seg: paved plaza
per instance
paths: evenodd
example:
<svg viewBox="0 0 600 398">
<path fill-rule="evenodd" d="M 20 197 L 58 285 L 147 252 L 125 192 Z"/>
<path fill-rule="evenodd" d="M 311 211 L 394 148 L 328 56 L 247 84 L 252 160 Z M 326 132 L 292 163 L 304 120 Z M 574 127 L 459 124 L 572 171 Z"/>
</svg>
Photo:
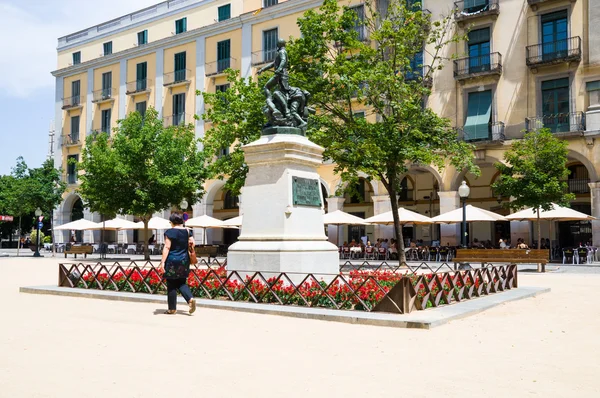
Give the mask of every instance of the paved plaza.
<svg viewBox="0 0 600 398">
<path fill-rule="evenodd" d="M 598 338 L 600 306 L 596 296 L 600 280 L 595 268 L 567 267 L 542 275 L 530 272 L 520 273 L 520 285 L 550 287 L 552 291 L 537 297 L 504 304 L 481 313 L 431 330 L 402 329 L 348 324 L 199 308 L 192 318 L 182 313 L 175 316 L 160 315 L 167 305 L 135 303 L 25 294 L 18 293 L 20 286 L 56 284 L 58 259 L 0 258 L 0 297 L 5 306 L 0 329 L 0 397 L 162 397 L 171 395 L 213 397 L 377 397 L 406 395 L 416 397 L 526 397 L 600 397 L 600 388 L 596 381 L 600 366 L 600 342 Z"/>
</svg>

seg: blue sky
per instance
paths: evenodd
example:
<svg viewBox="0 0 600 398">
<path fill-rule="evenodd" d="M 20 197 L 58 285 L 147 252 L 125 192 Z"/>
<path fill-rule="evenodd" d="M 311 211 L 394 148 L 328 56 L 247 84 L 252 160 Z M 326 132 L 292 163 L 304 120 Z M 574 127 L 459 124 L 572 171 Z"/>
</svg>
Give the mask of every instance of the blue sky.
<svg viewBox="0 0 600 398">
<path fill-rule="evenodd" d="M 30 167 L 38 167 L 45 159 L 48 152 L 48 132 L 54 117 L 54 79 L 49 72 L 56 70 L 56 49 L 58 37 L 98 24 L 159 2 L 156 0 L 0 0 L 0 170 L 0 174 L 9 173 L 18 156 L 23 156 Z"/>
</svg>

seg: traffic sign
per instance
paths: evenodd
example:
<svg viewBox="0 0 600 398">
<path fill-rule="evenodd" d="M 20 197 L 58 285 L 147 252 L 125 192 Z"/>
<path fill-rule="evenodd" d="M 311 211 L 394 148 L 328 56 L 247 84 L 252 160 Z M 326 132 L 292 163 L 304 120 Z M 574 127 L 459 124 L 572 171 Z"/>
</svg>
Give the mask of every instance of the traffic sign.
<svg viewBox="0 0 600 398">
<path fill-rule="evenodd" d="M 183 214 L 183 218 L 184 222 L 187 222 L 189 218 L 189 216 L 187 212 L 184 212 Z"/>
<path fill-rule="evenodd" d="M 14 220 L 13 216 L 1 215 L 0 216 L 0 221 L 4 221 L 11 222 Z"/>
<path fill-rule="evenodd" d="M 39 222 L 38 224 L 38 228 L 41 229 L 43 228 L 43 222 Z"/>
</svg>

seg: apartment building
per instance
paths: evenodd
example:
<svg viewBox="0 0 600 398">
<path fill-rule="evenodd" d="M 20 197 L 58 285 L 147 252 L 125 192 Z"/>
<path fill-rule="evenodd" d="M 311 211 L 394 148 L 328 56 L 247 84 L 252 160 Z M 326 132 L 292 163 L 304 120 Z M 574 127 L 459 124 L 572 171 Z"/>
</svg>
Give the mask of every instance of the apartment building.
<svg viewBox="0 0 600 398">
<path fill-rule="evenodd" d="M 498 176 L 493 164 L 501 160 L 511 141 L 521 139 L 524 131 L 546 126 L 569 144 L 569 190 L 578 196 L 572 205 L 575 209 L 600 217 L 600 157 L 596 137 L 600 132 L 600 37 L 600 8 L 592 6 L 593 0 L 423 0 L 421 7 L 434 18 L 453 13 L 453 29 L 460 33 L 468 32 L 468 40 L 444 49 L 446 58 L 458 57 L 433 74 L 427 106 L 453 121 L 459 137 L 476 145 L 475 155 L 482 172 L 479 178 L 451 168 L 413 167 L 403 180 L 398 204 L 428 216 L 433 216 L 459 207 L 458 187 L 463 179 L 472 187 L 468 203 L 503 214 L 507 213 L 502 204 L 510 199 L 496 196 L 490 186 Z M 277 38 L 299 35 L 296 20 L 306 10 L 318 7 L 321 2 L 314 0 L 170 0 L 58 39 L 56 80 L 56 122 L 63 130 L 55 152 L 55 164 L 64 170 L 70 188 L 55 215 L 55 226 L 83 217 L 99 222 L 102 216 L 85 210 L 76 192 L 77 175 L 67 162 L 70 157 L 78 159 L 87 134 L 114 129 L 117 120 L 134 111 L 144 112 L 149 106 L 156 108 L 167 126 L 190 121 L 195 124 L 197 136 L 202 137 L 208 126 L 192 117 L 203 112 L 202 98 L 195 95 L 195 90 L 214 91 L 227 89 L 224 69 L 237 68 L 243 76 L 254 76 L 257 69 L 275 57 Z M 341 209 L 364 218 L 390 210 L 390 199 L 381 185 L 362 177 L 357 188 L 361 198 L 335 195 L 342 183 L 329 163 L 319 169 L 326 211 Z M 203 201 L 186 210 L 193 216 L 207 214 L 223 219 L 239 215 L 243 200 L 223 190 L 223 181 L 208 181 Z M 594 244 L 600 244 L 600 226 L 595 223 L 557 223 L 551 238 L 546 227 L 543 237 L 569 245 L 594 239 Z M 470 236 L 481 240 L 522 237 L 528 241 L 535 238 L 527 222 L 470 225 Z M 454 244 L 460 239 L 456 226 L 405 227 L 405 237 Z M 368 233 L 372 238 L 393 236 L 390 226 L 329 228 L 333 242 L 340 236 L 346 241 Z M 208 231 L 208 241 L 227 244 L 235 240 L 237 231 Z M 353 7 L 359 16 L 365 13 L 361 0 L 343 1 Z M 130 231 L 111 238 L 130 243 L 137 238 Z M 428 47 L 414 61 L 415 66 L 428 63 Z M 86 232 L 80 239 L 90 242 L 100 239 L 97 234 Z"/>
</svg>

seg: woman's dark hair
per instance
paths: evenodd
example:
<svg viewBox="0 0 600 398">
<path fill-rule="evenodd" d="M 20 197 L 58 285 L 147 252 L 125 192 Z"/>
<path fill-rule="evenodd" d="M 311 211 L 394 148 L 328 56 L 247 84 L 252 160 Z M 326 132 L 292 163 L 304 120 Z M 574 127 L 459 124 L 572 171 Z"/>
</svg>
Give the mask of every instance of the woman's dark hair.
<svg viewBox="0 0 600 398">
<path fill-rule="evenodd" d="M 172 213 L 169 219 L 170 222 L 175 225 L 183 225 L 184 223 L 183 217 L 181 213 L 175 212 L 173 213 Z"/>
</svg>

